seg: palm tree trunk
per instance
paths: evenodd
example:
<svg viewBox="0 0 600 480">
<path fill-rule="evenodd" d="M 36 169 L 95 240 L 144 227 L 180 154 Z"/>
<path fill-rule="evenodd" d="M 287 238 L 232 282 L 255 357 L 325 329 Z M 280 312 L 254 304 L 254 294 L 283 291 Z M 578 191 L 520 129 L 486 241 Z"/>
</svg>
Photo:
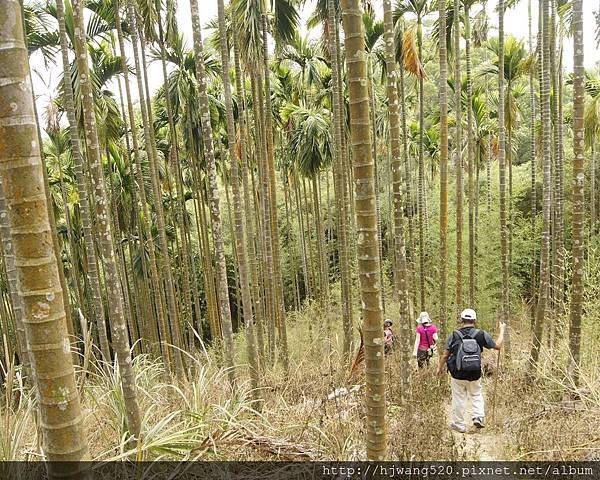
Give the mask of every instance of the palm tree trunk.
<svg viewBox="0 0 600 480">
<path fill-rule="evenodd" d="M 262 216 L 262 226 L 264 233 L 262 244 L 264 290 L 265 288 L 265 320 L 267 321 L 268 355 L 269 362 L 273 362 L 275 354 L 275 331 L 277 320 L 276 291 L 272 281 L 274 275 L 272 226 L 270 210 L 272 206 L 270 202 L 267 150 L 265 134 L 266 127 L 264 122 L 265 116 L 263 102 L 258 99 L 262 98 L 262 75 L 259 70 L 253 81 L 253 100 L 255 121 L 258 126 L 257 130 L 258 138 L 257 144 L 258 156 L 258 176 L 260 183 L 259 199 Z"/>
<path fill-rule="evenodd" d="M 403 189 L 404 207 L 407 216 L 408 244 L 408 248 L 410 253 L 407 257 L 408 265 L 408 283 L 411 287 L 410 289 L 413 310 L 418 305 L 417 296 L 417 291 L 415 281 L 415 255 L 416 249 L 415 245 L 413 219 L 414 216 L 413 205 L 412 185 L 410 162 L 408 154 L 408 136 L 406 120 L 406 111 L 404 89 L 404 67 L 400 64 L 399 71 L 398 91 L 399 93 L 401 132 L 402 138 L 402 151 L 401 156 L 404 169 Z M 412 328 L 412 321 L 410 325 Z"/>
<path fill-rule="evenodd" d="M 530 378 L 533 377 L 539 356 L 550 291 L 551 245 L 551 198 L 552 194 L 551 175 L 551 146 L 550 133 L 551 129 L 550 88 L 550 50 L 548 0 L 541 0 L 540 4 L 543 20 L 542 27 L 543 59 L 541 71 L 542 141 L 543 155 L 542 159 L 543 173 L 543 217 L 538 301 L 536 309 L 536 316 L 533 335 L 533 341 L 530 356 Z"/>
<path fill-rule="evenodd" d="M 241 165 L 241 172 L 243 192 L 243 199 L 244 217 L 246 224 L 246 234 L 248 264 L 250 269 L 251 298 L 253 302 L 253 323 L 258 345 L 257 356 L 257 366 L 261 368 L 261 361 L 264 350 L 262 335 L 256 326 L 264 322 L 264 310 L 260 295 L 260 271 L 255 242 L 256 238 L 255 234 L 256 230 L 254 221 L 255 215 L 250 189 L 247 142 L 247 114 L 245 92 L 243 86 L 243 75 L 241 67 L 240 54 L 235 34 L 232 38 L 232 43 L 234 54 L 235 78 L 236 94 L 238 102 L 239 153 Z M 232 17 L 232 23 L 236 20 Z"/>
<path fill-rule="evenodd" d="M 267 320 L 266 314 L 267 310 L 265 290 L 265 280 L 263 262 L 258 260 L 264 258 L 263 251 L 263 243 L 254 238 L 254 249 L 256 253 L 256 259 L 255 274 L 256 278 L 257 304 L 261 317 L 257 318 L 256 327 L 257 340 L 259 356 L 259 368 L 264 371 L 266 355 L 264 333 Z M 253 169 L 249 171 L 251 187 L 250 193 L 252 196 L 252 209 L 256 222 L 256 231 L 262 231 L 261 215 L 260 214 L 261 208 L 257 197 L 258 191 L 256 184 L 256 176 Z M 256 163 L 260 165 L 260 155 Z M 255 152 L 259 152 L 258 148 Z"/>
<path fill-rule="evenodd" d="M 419 261 L 420 307 L 421 311 L 425 310 L 426 305 L 425 268 L 426 247 L 425 240 L 425 188 L 424 143 L 424 79 L 422 75 L 419 75 L 418 82 L 419 120 L 418 171 L 418 185 L 417 189 L 418 205 L 418 225 L 419 247 Z M 422 59 L 422 19 L 420 14 L 417 19 L 417 38 L 419 61 Z"/>
<path fill-rule="evenodd" d="M 57 0 L 56 4 L 59 27 L 63 72 L 63 80 L 65 100 L 65 107 L 68 119 L 74 171 L 78 190 L 81 220 L 87 263 L 87 275 L 92 295 L 92 312 L 99 335 L 101 351 L 104 358 L 109 361 L 111 357 L 107 336 L 104 307 L 102 300 L 101 288 L 97 265 L 97 260 L 91 224 L 91 214 L 85 174 L 83 168 L 83 154 L 81 150 L 77 121 L 75 115 L 74 99 L 70 65 L 68 57 L 68 48 L 66 31 L 64 5 L 62 0 Z"/>
<path fill-rule="evenodd" d="M 134 12 L 132 3 L 129 3 L 128 16 L 133 31 L 137 28 L 139 35 L 140 54 L 137 53 L 137 43 L 133 43 L 136 63 L 136 73 L 144 133 L 153 196 L 155 201 L 155 210 L 159 243 L 161 251 L 161 272 L 164 276 L 163 284 L 165 288 L 171 331 L 171 342 L 175 348 L 174 353 L 177 370 L 181 375 L 185 375 L 185 367 L 181 350 L 181 343 L 180 320 L 175 292 L 175 283 L 173 279 L 167 237 L 162 195 L 158 172 L 158 157 L 154 132 L 154 121 L 148 85 L 145 47 L 146 43 L 144 36 L 143 26 L 139 22 Z M 132 41 L 135 37 L 135 33 L 132 33 Z M 140 66 L 139 57 L 142 61 Z"/>
<path fill-rule="evenodd" d="M 585 164 L 584 160 L 584 78 L 585 74 L 584 65 L 583 10 L 583 0 L 573 0 L 574 71 L 574 111 L 573 115 L 574 139 L 573 145 L 574 151 L 573 177 L 572 244 L 573 267 L 571 297 L 571 307 L 569 345 L 571 357 L 570 368 L 575 384 L 579 384 L 579 377 L 578 368 L 580 363 L 581 329 L 584 257 L 585 253 L 584 240 L 584 219 L 585 215 L 584 194 Z"/>
<path fill-rule="evenodd" d="M 399 303 L 401 355 L 401 362 L 402 398 L 406 398 L 408 393 L 410 370 L 410 342 L 411 334 L 408 323 L 405 319 L 410 316 L 409 299 L 407 283 L 408 278 L 404 232 L 404 204 L 402 196 L 402 163 L 401 152 L 399 103 L 397 89 L 398 68 L 395 59 L 394 33 L 392 8 L 390 0 L 383 0 L 386 53 L 387 81 L 387 94 L 389 113 L 389 121 L 390 143 L 392 158 L 393 206 L 394 250 L 394 286 Z M 443 298 L 445 294 L 445 288 L 442 288 Z"/>
<path fill-rule="evenodd" d="M 218 288 L 217 290 L 220 307 L 221 319 L 225 343 L 225 359 L 230 383 L 235 385 L 234 358 L 234 349 L 231 314 L 229 302 L 229 290 L 227 282 L 227 273 L 222 230 L 219 192 L 217 182 L 217 176 L 210 115 L 209 99 L 206 88 L 205 69 L 203 61 L 203 49 L 197 0 L 191 0 L 190 5 L 192 20 L 196 74 L 198 83 L 204 152 L 208 172 L 210 207 L 216 260 Z"/>
<path fill-rule="evenodd" d="M 491 135 L 488 135 L 488 145 L 486 151 L 486 176 L 487 194 L 486 198 L 487 202 L 487 210 L 488 216 L 491 212 L 492 202 L 492 177 L 491 173 L 492 153 L 492 139 Z"/>
<path fill-rule="evenodd" d="M 441 337 L 445 338 L 448 316 L 447 293 L 447 269 L 448 247 L 447 239 L 448 223 L 448 129 L 448 112 L 447 85 L 448 68 L 447 61 L 447 48 L 445 40 L 441 40 L 439 46 L 439 60 L 440 70 L 439 87 L 440 115 L 440 217 L 440 312 L 440 327 Z M 439 27 L 441 32 L 446 32 L 446 0 L 438 0 L 439 14 Z"/>
<path fill-rule="evenodd" d="M 222 74 L 227 120 L 227 131 L 231 169 L 231 179 L 233 198 L 233 207 L 235 219 L 234 237 L 237 254 L 238 268 L 244 318 L 248 359 L 250 366 L 251 383 L 254 396 L 258 395 L 257 389 L 259 384 L 257 356 L 253 319 L 252 300 L 248 270 L 245 211 L 242 204 L 238 163 L 241 159 L 236 154 L 236 139 L 232 98 L 229 74 L 229 48 L 226 33 L 225 9 L 223 0 L 218 0 L 218 11 L 219 33 L 221 52 Z M 237 30 L 233 26 L 233 31 Z"/>
<path fill-rule="evenodd" d="M 207 305 L 207 312 L 210 333 L 213 341 L 218 341 L 222 339 L 222 330 L 221 323 L 219 319 L 219 303 L 217 297 L 215 282 L 214 267 L 212 260 L 211 247 L 208 234 L 209 228 L 205 210 L 205 203 L 204 185 L 200 178 L 197 165 L 198 159 L 192 162 L 192 169 L 195 180 L 197 191 L 194 204 L 196 221 L 196 232 L 200 243 L 200 247 L 203 281 Z"/>
<path fill-rule="evenodd" d="M 341 77 L 338 45 L 336 16 L 334 0 L 327 0 L 329 44 L 332 73 L 332 105 L 334 129 L 333 171 L 334 179 L 334 191 L 336 203 L 337 234 L 341 290 L 342 314 L 343 333 L 344 337 L 343 348 L 344 357 L 348 360 L 351 349 L 353 317 L 351 293 L 351 285 L 348 240 L 348 220 L 345 169 L 343 146 L 343 94 L 340 89 Z"/>
<path fill-rule="evenodd" d="M 536 177 L 537 167 L 537 152 L 535 136 L 536 134 L 536 123 L 537 109 L 534 82 L 534 72 L 532 68 L 529 74 L 530 126 L 531 168 L 530 166 L 531 176 L 531 228 L 532 236 L 535 235 L 536 228 L 537 206 L 537 181 Z M 532 242 L 531 271 L 531 306 L 535 305 L 536 298 L 535 291 L 537 283 L 536 275 L 537 269 L 537 246 L 535 241 Z M 532 23 L 531 0 L 528 0 L 528 19 L 529 49 L 531 54 L 533 54 L 533 46 Z M 532 309 L 533 316 L 535 316 L 533 307 Z"/>
<path fill-rule="evenodd" d="M 475 307 L 476 272 L 475 257 L 476 247 L 475 217 L 476 201 L 474 178 L 474 170 L 478 167 L 475 163 L 474 152 L 473 110 L 472 109 L 473 88 L 472 69 L 471 46 L 471 34 L 470 11 L 469 4 L 464 2 L 464 27 L 467 93 L 467 143 L 468 173 L 468 226 L 469 232 L 468 237 L 469 259 L 469 305 Z"/>
<path fill-rule="evenodd" d="M 456 180 L 456 290 L 455 307 L 459 312 L 463 307 L 462 293 L 463 231 L 463 190 L 464 186 L 463 177 L 462 143 L 462 110 L 460 48 L 460 4 L 459 0 L 454 0 L 454 22 L 453 26 L 454 52 L 454 90 L 455 96 L 454 100 L 455 122 L 455 158 Z"/>
<path fill-rule="evenodd" d="M 177 201 L 181 224 L 183 232 L 181 236 L 182 245 L 181 252 L 183 256 L 182 261 L 183 284 L 182 287 L 184 300 L 184 304 L 188 312 L 189 320 L 191 325 L 193 319 L 192 296 L 192 286 L 190 278 L 190 264 L 193 260 L 187 239 L 187 235 L 189 231 L 189 223 L 185 204 L 185 200 L 179 154 L 179 150 L 176 127 L 174 121 L 170 94 L 165 94 L 165 100 L 171 145 L 172 163 L 174 167 Z M 160 19 L 158 25 L 161 63 L 163 78 L 163 83 L 166 90 L 168 82 L 168 77 L 166 63 L 166 53 L 163 29 Z M 201 312 L 197 311 L 198 319 Z"/>
<path fill-rule="evenodd" d="M 562 34 L 559 34 L 558 44 L 559 58 L 558 56 L 557 88 L 556 96 L 558 104 L 556 130 L 557 130 L 556 175 L 556 190 L 555 199 L 557 208 L 556 229 L 556 233 L 557 269 L 555 275 L 557 279 L 557 296 L 559 312 L 561 315 L 565 315 L 565 265 L 566 259 L 564 231 L 564 199 L 565 195 L 564 190 L 564 141 L 563 126 L 564 118 L 563 93 Z M 558 332 L 556 332 L 555 339 L 558 340 Z"/>
<path fill-rule="evenodd" d="M 381 286 L 378 277 L 380 263 L 377 233 L 377 212 L 375 202 L 374 167 L 371 149 L 370 129 L 363 127 L 369 123 L 368 83 L 361 11 L 358 0 L 342 0 L 342 7 L 347 57 L 351 128 L 354 170 L 357 231 L 358 238 L 357 242 L 365 351 L 367 420 L 367 456 L 369 460 L 384 460 L 386 456 L 385 387 L 385 372 L 382 335 Z"/>
<path fill-rule="evenodd" d="M 59 189 L 63 206 L 63 213 L 65 220 L 68 247 L 67 248 L 72 266 L 71 277 L 75 287 L 75 296 L 78 307 L 81 307 L 83 297 L 79 280 L 79 265 L 75 241 L 74 241 L 72 220 L 71 218 L 69 206 L 68 197 L 66 190 L 63 171 L 63 166 L 59 157 L 57 164 L 57 166 L 59 177 Z"/>
<path fill-rule="evenodd" d="M 311 286 L 312 286 L 311 277 L 309 270 L 309 264 L 307 251 L 305 230 L 304 223 L 304 217 L 302 213 L 300 192 L 298 176 L 297 172 L 294 170 L 293 174 L 294 182 L 294 190 L 296 202 L 296 211 L 298 219 L 298 224 L 301 249 L 302 264 L 305 288 L 307 297 L 311 298 L 313 294 Z"/>
<path fill-rule="evenodd" d="M 166 377 L 170 378 L 171 366 L 170 348 L 167 346 L 169 342 L 168 328 L 165 309 L 164 290 L 161 286 L 159 278 L 155 252 L 154 240 L 149 222 L 151 218 L 148 206 L 141 162 L 137 128 L 129 82 L 129 69 L 126 62 L 126 55 L 121 24 L 119 0 L 115 0 L 115 22 L 121 58 L 121 67 L 124 78 L 128 114 L 137 179 L 140 208 L 142 215 L 142 234 L 140 239 L 142 252 L 145 252 L 144 240 L 148 242 L 149 262 L 151 285 L 154 294 L 158 324 L 158 333 L 160 337 L 161 350 Z M 137 62 L 137 34 L 132 26 L 132 44 L 135 45 L 134 56 Z M 145 267 L 145 254 L 142 254 L 142 263 Z"/>
<path fill-rule="evenodd" d="M 326 262 L 325 249 L 325 243 L 323 229 L 323 223 L 321 213 L 321 204 L 319 196 L 319 181 L 318 174 L 315 174 L 311 179 L 312 185 L 313 203 L 315 218 L 315 223 L 317 251 L 320 283 L 320 291 L 321 299 L 327 301 L 329 294 L 328 275 Z"/>
<path fill-rule="evenodd" d="M 121 382 L 126 412 L 127 423 L 130 434 L 137 438 L 141 429 L 141 417 L 137 399 L 137 392 L 125 317 L 123 295 L 115 255 L 115 251 L 111 228 L 111 213 L 109 209 L 98 139 L 91 81 L 86 48 L 87 44 L 83 18 L 83 0 L 75 0 L 73 6 L 74 23 L 76 28 L 75 47 L 82 100 L 89 169 L 94 186 L 93 199 L 96 211 L 97 231 L 100 239 L 99 246 L 104 267 L 105 281 L 110 297 L 108 312 L 111 330 L 111 338 L 121 374 Z"/>
<path fill-rule="evenodd" d="M 264 11 L 261 16 L 262 24 L 262 39 L 265 95 L 265 108 L 264 112 L 265 118 L 265 129 L 269 183 L 271 230 L 274 281 L 275 285 L 276 314 L 278 333 L 278 341 L 281 360 L 285 370 L 288 371 L 289 367 L 286 322 L 286 315 L 283 291 L 283 278 L 281 268 L 280 240 L 279 242 L 276 184 L 274 158 L 271 97 L 270 78 L 270 70 L 268 66 L 268 52 L 267 33 L 268 29 L 267 16 Z"/>
<path fill-rule="evenodd" d="M 381 261 L 380 264 L 380 280 L 382 287 L 381 294 L 382 304 L 382 308 L 385 316 L 386 307 L 385 302 L 385 286 L 383 266 L 383 249 L 382 224 L 380 200 L 379 175 L 378 161 L 377 138 L 376 113 L 376 97 L 374 81 L 374 75 L 371 58 L 367 58 L 367 62 L 368 76 L 370 80 L 369 85 L 370 109 L 370 114 L 372 134 L 372 145 L 375 174 L 375 187 L 376 195 L 375 199 L 377 208 L 379 253 Z"/>
<path fill-rule="evenodd" d="M 498 152 L 499 174 L 500 227 L 501 259 L 502 281 L 502 292 L 501 321 L 508 325 L 509 317 L 509 271 L 507 217 L 506 180 L 507 167 L 506 162 L 506 153 L 505 98 L 506 94 L 504 82 L 504 24 L 505 0 L 498 0 L 499 28 L 499 47 L 498 81 L 499 89 L 498 112 Z M 509 339 L 509 334 L 510 330 L 507 328 L 507 339 Z"/>
<path fill-rule="evenodd" d="M 21 3 L 15 0 L 0 0 L 0 9 L 3 13 L 3 20 L 0 25 L 0 97 L 4 100 L 0 109 L 0 180 L 6 202 L 19 289 L 21 294 L 23 311 L 22 319 L 34 371 L 42 436 L 42 448 L 48 460 L 77 462 L 87 459 L 87 444 L 83 429 L 83 418 L 74 372 L 64 306 L 51 231 L 33 100 L 21 13 Z M 81 478 L 81 464 L 49 464 L 49 478 Z"/>
<path fill-rule="evenodd" d="M 354 182 L 353 176 L 352 163 L 348 145 L 346 122 L 347 115 L 345 106 L 344 95 L 344 85 L 342 71 L 343 65 L 339 26 L 342 24 L 340 8 L 335 11 L 335 37 L 334 37 L 336 53 L 337 53 L 336 59 L 338 75 L 337 79 L 339 95 L 339 100 L 337 108 L 340 120 L 341 140 L 341 147 L 342 164 L 341 173 L 343 189 L 342 194 L 344 201 L 344 217 L 346 220 L 346 237 L 349 269 L 348 276 L 349 291 L 348 296 L 351 303 L 352 295 L 352 278 L 350 265 L 356 265 L 356 247 L 355 243 L 350 244 L 349 238 L 356 235 L 356 217 L 353 186 Z"/>
<path fill-rule="evenodd" d="M 563 247 L 561 226 L 562 222 L 560 204 L 562 196 L 562 181 L 564 174 L 560 174 L 562 170 L 562 159 L 560 153 L 560 145 L 562 133 L 560 127 L 561 121 L 559 117 L 559 102 L 561 98 L 558 74 L 556 54 L 557 43 L 556 6 L 555 0 L 550 0 L 550 54 L 551 100 L 552 130 L 554 169 L 552 177 L 553 182 L 552 241 L 551 294 L 553 311 L 557 313 L 552 319 L 549 339 L 552 343 L 557 341 L 559 317 L 560 310 L 563 306 L 564 287 L 561 279 L 563 275 Z"/>
</svg>

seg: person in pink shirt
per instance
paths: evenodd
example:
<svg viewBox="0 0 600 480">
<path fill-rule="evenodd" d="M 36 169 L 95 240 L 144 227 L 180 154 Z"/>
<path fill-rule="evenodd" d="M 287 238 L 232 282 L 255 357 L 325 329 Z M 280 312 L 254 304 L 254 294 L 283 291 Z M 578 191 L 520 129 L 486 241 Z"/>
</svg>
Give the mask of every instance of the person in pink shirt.
<svg viewBox="0 0 600 480">
<path fill-rule="evenodd" d="M 438 339 L 438 329 L 432 322 L 427 312 L 422 312 L 417 320 L 418 325 L 416 329 L 416 335 L 413 353 L 413 357 L 417 358 L 418 367 L 423 368 L 429 364 L 429 361 L 436 351 L 436 343 Z"/>
<path fill-rule="evenodd" d="M 389 319 L 384 320 L 384 353 L 389 354 L 392 350 L 395 338 L 392 328 L 393 322 Z"/>
</svg>

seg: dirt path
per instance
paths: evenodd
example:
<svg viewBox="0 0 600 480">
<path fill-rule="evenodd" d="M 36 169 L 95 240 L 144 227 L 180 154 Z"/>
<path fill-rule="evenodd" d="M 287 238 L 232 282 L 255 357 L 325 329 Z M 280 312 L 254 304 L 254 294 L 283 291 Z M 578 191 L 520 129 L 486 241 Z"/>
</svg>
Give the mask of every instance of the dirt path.
<svg viewBox="0 0 600 480">
<path fill-rule="evenodd" d="M 453 436 L 460 451 L 465 460 L 474 461 L 488 461 L 505 460 L 503 452 L 506 438 L 493 427 L 487 427 L 480 430 L 472 425 L 468 425 L 467 433 L 463 434 L 458 432 L 452 431 Z M 451 420 L 451 401 L 449 400 L 446 406 L 447 425 L 449 425 Z M 470 401 L 465 416 L 468 419 L 472 418 Z"/>
</svg>

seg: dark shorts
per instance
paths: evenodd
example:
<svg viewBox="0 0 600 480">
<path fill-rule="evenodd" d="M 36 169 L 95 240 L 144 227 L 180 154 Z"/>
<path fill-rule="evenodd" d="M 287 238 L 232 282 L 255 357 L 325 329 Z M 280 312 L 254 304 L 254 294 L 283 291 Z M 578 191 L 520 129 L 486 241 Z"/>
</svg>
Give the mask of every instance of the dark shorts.
<svg viewBox="0 0 600 480">
<path fill-rule="evenodd" d="M 429 361 L 431 357 L 428 350 L 420 350 L 420 348 L 417 352 L 417 359 L 418 367 L 420 368 L 424 368 L 424 367 L 429 365 Z"/>
</svg>

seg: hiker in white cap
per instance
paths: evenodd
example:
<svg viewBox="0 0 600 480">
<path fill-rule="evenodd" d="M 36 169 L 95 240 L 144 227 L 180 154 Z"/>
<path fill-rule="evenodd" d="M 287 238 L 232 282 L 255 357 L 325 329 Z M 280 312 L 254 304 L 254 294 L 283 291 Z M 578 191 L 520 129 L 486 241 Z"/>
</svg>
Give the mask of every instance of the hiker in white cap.
<svg viewBox="0 0 600 480">
<path fill-rule="evenodd" d="M 446 365 L 451 377 L 452 401 L 452 420 L 449 428 L 464 434 L 467 430 L 464 418 L 467 401 L 471 400 L 473 425 L 478 428 L 483 428 L 485 413 L 481 379 L 482 354 L 483 348 L 500 350 L 504 341 L 505 324 L 500 322 L 500 332 L 498 338 L 495 342 L 489 333 L 475 327 L 477 316 L 473 309 L 468 308 L 462 311 L 460 316 L 461 322 L 460 328 L 452 332 L 447 338 L 443 355 L 441 355 L 438 370 L 438 375 L 443 375 Z"/>
<path fill-rule="evenodd" d="M 431 357 L 436 353 L 436 345 L 438 338 L 438 329 L 432 322 L 427 312 L 422 312 L 417 320 L 418 325 L 416 329 L 416 335 L 413 352 L 413 356 L 417 359 L 418 368 L 423 368 L 427 366 Z"/>
</svg>

